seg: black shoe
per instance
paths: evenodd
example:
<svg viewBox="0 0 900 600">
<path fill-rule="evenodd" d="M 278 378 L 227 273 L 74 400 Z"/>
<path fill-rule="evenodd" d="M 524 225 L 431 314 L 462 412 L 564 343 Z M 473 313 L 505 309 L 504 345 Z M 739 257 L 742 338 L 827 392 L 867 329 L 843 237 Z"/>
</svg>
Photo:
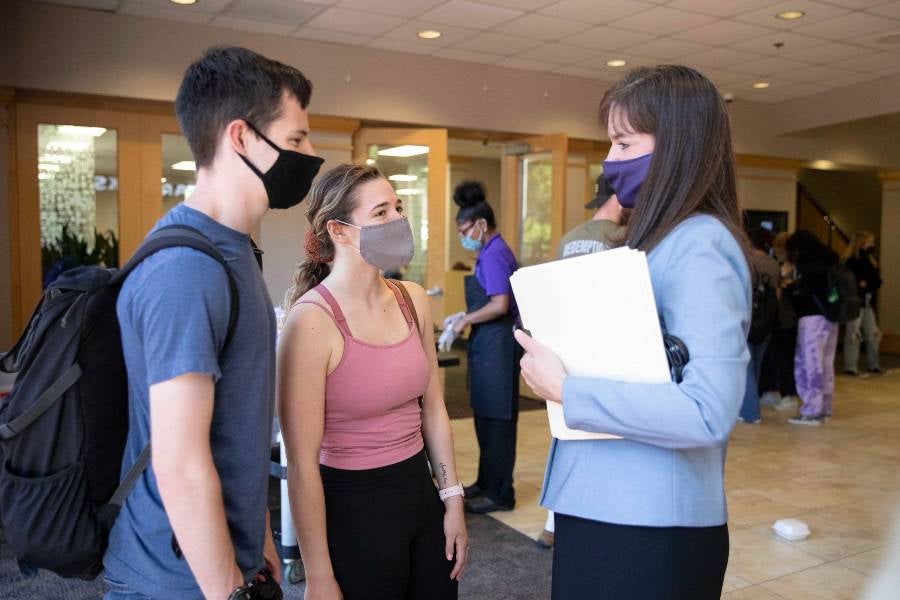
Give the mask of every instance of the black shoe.
<svg viewBox="0 0 900 600">
<path fill-rule="evenodd" d="M 484 514 L 497 511 L 511 511 L 514 507 L 514 503 L 508 504 L 501 504 L 494 501 L 486 496 L 482 496 L 471 500 L 467 499 L 465 502 L 465 511 L 472 514 Z"/>
<path fill-rule="evenodd" d="M 884 375 L 885 371 L 879 367 L 876 367 L 872 369 L 868 369 L 868 373 L 875 375 Z"/>
<path fill-rule="evenodd" d="M 857 377 L 860 375 L 859 371 L 858 371 L 854 369 L 847 369 L 845 370 L 844 370 L 843 374 L 849 376 Z"/>
<path fill-rule="evenodd" d="M 465 499 L 474 499 L 480 497 L 484 494 L 485 490 L 479 486 L 477 482 L 464 487 L 464 493 Z"/>
</svg>

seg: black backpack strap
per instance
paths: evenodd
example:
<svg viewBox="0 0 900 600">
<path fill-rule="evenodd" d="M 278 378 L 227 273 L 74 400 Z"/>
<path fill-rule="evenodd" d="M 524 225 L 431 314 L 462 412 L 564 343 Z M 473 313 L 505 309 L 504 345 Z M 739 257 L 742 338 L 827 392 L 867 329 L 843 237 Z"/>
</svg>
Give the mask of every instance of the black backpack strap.
<svg viewBox="0 0 900 600">
<path fill-rule="evenodd" d="M 6 423 L 0 424 L 0 441 L 5 441 L 10 439 L 26 428 L 38 418 L 82 376 L 82 370 L 76 362 L 70 367 L 52 384 L 47 388 L 27 410 L 13 420 Z"/>
<path fill-rule="evenodd" d="M 150 256 L 164 249 L 182 247 L 187 247 L 203 253 L 220 263 L 224 268 L 228 278 L 231 305 L 227 332 L 223 348 L 228 346 L 233 335 L 239 312 L 239 301 L 237 285 L 230 267 L 225 259 L 211 241 L 197 229 L 183 225 L 170 225 L 156 230 L 148 237 L 128 262 L 116 275 L 115 283 L 122 283 L 141 262 Z"/>
<path fill-rule="evenodd" d="M 239 309 L 237 286 L 230 268 L 224 258 L 210 241 L 199 230 L 183 225 L 171 225 L 157 230 L 148 238 L 118 275 L 122 282 L 139 263 L 161 249 L 175 247 L 189 247 L 205 253 L 222 264 L 228 276 L 230 289 L 231 305 L 227 336 L 223 348 L 228 346 L 234 332 Z M 148 442 L 108 502 L 102 509 L 101 519 L 110 527 L 123 503 L 136 484 L 143 471 L 149 464 L 151 457 L 151 446 Z M 262 251 L 251 238 L 250 243 L 260 270 L 262 272 Z"/>
</svg>

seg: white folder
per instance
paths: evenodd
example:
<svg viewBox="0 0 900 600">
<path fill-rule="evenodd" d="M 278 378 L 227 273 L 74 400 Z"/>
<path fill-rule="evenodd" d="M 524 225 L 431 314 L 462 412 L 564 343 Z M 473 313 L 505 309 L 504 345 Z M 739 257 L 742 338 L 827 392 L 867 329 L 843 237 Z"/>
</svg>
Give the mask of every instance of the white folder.
<svg viewBox="0 0 900 600">
<path fill-rule="evenodd" d="M 521 268 L 510 279 L 524 326 L 536 340 L 549 347 L 559 356 L 570 375 L 602 378 L 625 382 L 665 383 L 671 380 L 645 253 L 625 247 L 618 249 Z M 616 435 L 575 430 L 566 427 L 563 406 L 549 401 L 547 405 L 551 434 L 560 440 L 619 439 Z"/>
</svg>

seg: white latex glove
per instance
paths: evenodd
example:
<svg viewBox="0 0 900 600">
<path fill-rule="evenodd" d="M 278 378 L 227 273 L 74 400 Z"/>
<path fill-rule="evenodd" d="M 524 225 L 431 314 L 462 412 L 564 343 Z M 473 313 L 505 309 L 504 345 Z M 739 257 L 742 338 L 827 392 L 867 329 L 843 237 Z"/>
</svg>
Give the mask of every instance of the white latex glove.
<svg viewBox="0 0 900 600">
<path fill-rule="evenodd" d="M 465 316 L 466 312 L 459 312 L 446 317 L 443 323 L 444 329 L 450 328 L 459 320 Z"/>
<path fill-rule="evenodd" d="M 452 345 L 456 338 L 456 336 L 452 326 L 445 328 L 440 336 L 438 342 L 438 350 L 441 352 L 447 352 L 451 349 Z"/>
<path fill-rule="evenodd" d="M 465 316 L 466 312 L 459 312 L 445 318 L 443 323 L 444 327 L 443 331 L 438 340 L 438 349 L 442 352 L 448 352 L 451 348 L 453 343 L 457 337 L 454 331 L 454 325 Z"/>
</svg>

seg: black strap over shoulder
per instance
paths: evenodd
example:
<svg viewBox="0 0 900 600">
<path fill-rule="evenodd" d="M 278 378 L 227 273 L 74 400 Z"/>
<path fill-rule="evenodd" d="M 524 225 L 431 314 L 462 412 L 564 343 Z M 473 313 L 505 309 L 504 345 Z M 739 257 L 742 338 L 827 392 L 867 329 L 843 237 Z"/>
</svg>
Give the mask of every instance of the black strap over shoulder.
<svg viewBox="0 0 900 600">
<path fill-rule="evenodd" d="M 170 225 L 156 230 L 150 235 L 126 264 L 116 275 L 116 283 L 122 283 L 140 263 L 150 256 L 164 249 L 180 247 L 187 247 L 203 253 L 220 263 L 223 267 L 227 275 L 229 284 L 230 310 L 228 326 L 223 350 L 229 345 L 234 332 L 239 312 L 239 299 L 237 285 L 230 267 L 225 259 L 212 242 L 197 229 L 184 225 Z"/>
<path fill-rule="evenodd" d="M 222 255 L 210 240 L 198 230 L 184 225 L 170 225 L 157 230 L 148 237 L 135 254 L 117 274 L 117 283 L 123 282 L 134 269 L 145 259 L 163 249 L 178 247 L 188 247 L 204 253 L 214 259 L 222 265 L 228 277 L 231 309 L 230 310 L 228 327 L 223 349 L 227 348 L 233 336 L 239 312 L 239 299 L 237 285 L 231 269 Z M 107 504 L 107 513 L 104 518 L 111 524 L 124 501 L 135 485 L 140 475 L 150 462 L 151 448 L 149 442 L 125 476 Z M 260 268 L 262 270 L 261 253 L 255 243 L 251 242 Z"/>
</svg>

